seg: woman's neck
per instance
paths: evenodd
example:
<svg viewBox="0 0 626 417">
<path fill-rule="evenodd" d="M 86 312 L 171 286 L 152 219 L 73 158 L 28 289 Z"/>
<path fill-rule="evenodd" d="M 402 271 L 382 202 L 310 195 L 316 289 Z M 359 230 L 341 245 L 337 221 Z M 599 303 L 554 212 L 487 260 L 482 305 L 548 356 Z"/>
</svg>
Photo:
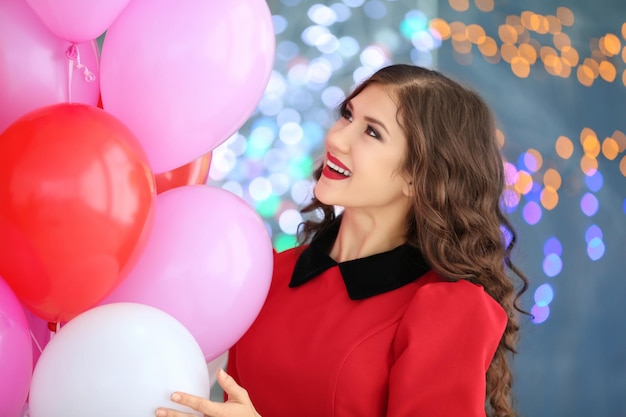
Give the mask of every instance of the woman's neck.
<svg viewBox="0 0 626 417">
<path fill-rule="evenodd" d="M 406 226 L 404 217 L 380 216 L 375 216 L 346 209 L 343 213 L 341 223 L 337 236 L 329 255 L 337 262 L 343 262 L 361 258 L 392 250 L 406 242 Z"/>
</svg>

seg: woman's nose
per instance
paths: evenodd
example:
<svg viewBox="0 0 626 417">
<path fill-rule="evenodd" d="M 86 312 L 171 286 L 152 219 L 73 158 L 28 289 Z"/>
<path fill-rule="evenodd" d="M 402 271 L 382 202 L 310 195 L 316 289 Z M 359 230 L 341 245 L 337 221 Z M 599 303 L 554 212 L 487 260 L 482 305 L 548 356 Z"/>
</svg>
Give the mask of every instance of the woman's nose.
<svg viewBox="0 0 626 417">
<path fill-rule="evenodd" d="M 351 124 L 343 124 L 339 121 L 327 132 L 326 139 L 326 147 L 330 150 L 336 153 L 346 153 L 349 151 L 354 133 Z"/>
</svg>

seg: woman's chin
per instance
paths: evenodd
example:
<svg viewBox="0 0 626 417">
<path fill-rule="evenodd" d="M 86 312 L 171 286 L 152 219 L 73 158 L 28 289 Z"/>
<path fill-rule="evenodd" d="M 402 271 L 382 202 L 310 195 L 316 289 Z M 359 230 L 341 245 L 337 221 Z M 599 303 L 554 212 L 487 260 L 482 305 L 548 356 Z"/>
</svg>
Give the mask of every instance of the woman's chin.
<svg viewBox="0 0 626 417">
<path fill-rule="evenodd" d="M 313 190 L 314 195 L 317 200 L 326 205 L 334 205 L 334 200 L 332 197 L 332 193 L 328 190 L 324 180 L 321 178 L 316 184 Z"/>
</svg>

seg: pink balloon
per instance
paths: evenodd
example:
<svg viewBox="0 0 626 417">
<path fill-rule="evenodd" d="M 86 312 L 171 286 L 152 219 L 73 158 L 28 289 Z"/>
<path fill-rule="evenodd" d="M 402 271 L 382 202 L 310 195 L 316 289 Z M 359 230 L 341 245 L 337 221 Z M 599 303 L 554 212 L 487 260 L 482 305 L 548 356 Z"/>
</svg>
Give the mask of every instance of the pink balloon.
<svg viewBox="0 0 626 417">
<path fill-rule="evenodd" d="M 7 283 L 0 276 L 0 412 L 0 416 L 7 417 L 19 417 L 22 410 L 28 394 L 33 369 L 32 360 L 31 339 L 28 322 L 23 311 L 22 306 L 14 293 Z"/>
<path fill-rule="evenodd" d="M 19 117 L 37 108 L 52 104 L 70 102 L 97 105 L 99 97 L 99 51 L 95 41 L 80 44 L 75 46 L 57 37 L 46 28 L 27 4 L 22 0 L 1 0 L 0 5 L 0 91 L 0 133 Z"/>
<path fill-rule="evenodd" d="M 214 359 L 227 350 L 244 334 L 258 314 L 266 298 L 270 283 L 273 265 L 272 245 L 264 223 L 255 211 L 241 199 L 228 191 L 203 185 L 190 185 L 171 189 L 157 196 L 155 222 L 145 250 L 125 280 L 102 303 L 134 302 L 153 306 L 171 315 L 188 328 L 200 345 L 207 361 Z"/>
<path fill-rule="evenodd" d="M 182 2 L 175 0 L 133 0 L 109 29 L 104 40 L 102 52 L 101 81 L 103 107 L 124 122 L 135 134 L 143 145 L 155 174 L 169 171 L 205 154 L 223 142 L 239 128 L 252 113 L 262 96 L 273 66 L 275 43 L 271 15 L 265 0 L 233 0 L 223 1 L 189 0 Z"/>
<path fill-rule="evenodd" d="M 94 40 L 104 32 L 127 5 L 130 0 L 25 0 L 39 17 L 44 24 L 58 37 L 73 43 L 77 43 Z"/>
</svg>

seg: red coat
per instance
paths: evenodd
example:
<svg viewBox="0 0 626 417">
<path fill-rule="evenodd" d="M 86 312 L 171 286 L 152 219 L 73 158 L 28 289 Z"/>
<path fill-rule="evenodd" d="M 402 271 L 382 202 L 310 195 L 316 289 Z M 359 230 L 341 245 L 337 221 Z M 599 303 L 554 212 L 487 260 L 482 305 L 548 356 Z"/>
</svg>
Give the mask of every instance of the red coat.
<svg viewBox="0 0 626 417">
<path fill-rule="evenodd" d="M 380 417 L 384 416 L 469 417 L 485 415 L 486 372 L 505 328 L 507 316 L 502 307 L 479 286 L 465 281 L 447 282 L 427 267 L 418 251 L 406 245 L 387 253 L 339 264 L 326 255 L 327 251 L 314 243 L 307 250 L 294 249 L 275 255 L 274 274 L 268 298 L 258 317 L 249 330 L 230 351 L 228 372 L 247 390 L 258 412 L 264 417 Z"/>
</svg>

